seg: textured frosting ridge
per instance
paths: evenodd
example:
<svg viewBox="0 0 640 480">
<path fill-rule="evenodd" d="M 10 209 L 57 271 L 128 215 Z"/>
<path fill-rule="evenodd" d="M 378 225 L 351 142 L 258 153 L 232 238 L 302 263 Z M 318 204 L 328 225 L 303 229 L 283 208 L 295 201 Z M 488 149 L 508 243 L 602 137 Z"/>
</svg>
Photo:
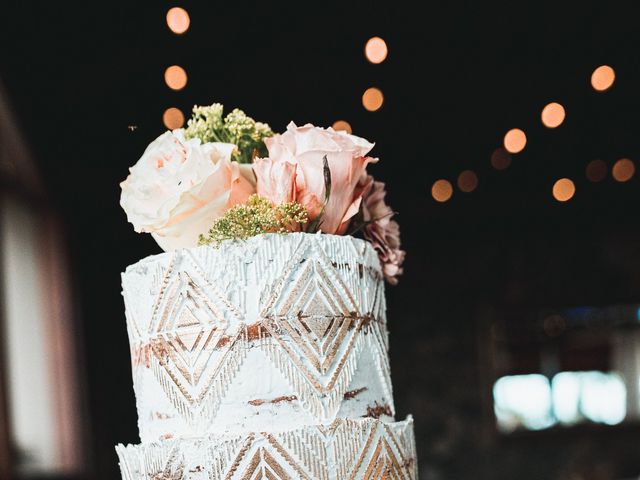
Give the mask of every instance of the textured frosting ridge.
<svg viewBox="0 0 640 480">
<path fill-rule="evenodd" d="M 372 417 L 393 420 L 394 410 L 388 360 L 384 288 L 377 255 L 369 243 L 349 237 L 297 233 L 284 235 L 263 235 L 241 242 L 225 242 L 220 248 L 202 247 L 156 255 L 132 265 L 123 275 L 123 290 L 132 357 L 132 367 L 139 418 L 140 435 L 143 442 L 216 433 L 285 430 L 307 425 L 329 424 L 338 418 Z"/>
<path fill-rule="evenodd" d="M 402 422 L 388 423 L 373 419 L 357 420 L 337 420 L 328 426 L 310 426 L 280 433 L 268 432 L 242 434 L 235 436 L 214 436 L 129 446 L 116 446 L 124 480 L 153 479 L 179 479 L 200 480 L 219 479 L 234 480 L 257 479 L 353 480 L 368 479 L 417 479 L 412 418 Z"/>
</svg>

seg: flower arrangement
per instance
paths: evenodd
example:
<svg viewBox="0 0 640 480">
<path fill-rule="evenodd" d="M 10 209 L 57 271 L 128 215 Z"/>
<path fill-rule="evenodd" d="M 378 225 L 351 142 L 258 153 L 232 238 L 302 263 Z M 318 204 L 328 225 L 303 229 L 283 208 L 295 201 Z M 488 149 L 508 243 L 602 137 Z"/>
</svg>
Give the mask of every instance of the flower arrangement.
<svg viewBox="0 0 640 480">
<path fill-rule="evenodd" d="M 263 233 L 316 232 L 339 235 L 360 234 L 378 251 L 385 278 L 394 285 L 401 274 L 405 254 L 400 247 L 399 225 L 393 218 L 394 212 L 385 202 L 385 186 L 366 172 L 367 166 L 379 160 L 368 155 L 374 144 L 354 135 L 308 124 L 300 127 L 291 122 L 284 133 L 274 134 L 268 125 L 254 120 L 237 108 L 224 117 L 222 105 L 196 106 L 186 128 L 166 132 L 151 143 L 122 183 L 121 204 L 136 232 L 149 232 L 165 251 L 202 245 L 217 245 L 226 239 L 243 239 Z"/>
</svg>

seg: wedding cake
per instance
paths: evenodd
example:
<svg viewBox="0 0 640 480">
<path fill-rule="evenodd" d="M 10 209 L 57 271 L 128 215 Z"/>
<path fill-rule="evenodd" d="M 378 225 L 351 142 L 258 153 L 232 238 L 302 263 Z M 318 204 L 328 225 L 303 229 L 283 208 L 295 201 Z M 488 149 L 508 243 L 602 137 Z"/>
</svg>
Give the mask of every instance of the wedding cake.
<svg viewBox="0 0 640 480">
<path fill-rule="evenodd" d="M 417 469 L 412 418 L 396 422 L 389 366 L 384 280 L 396 281 L 402 261 L 395 222 L 377 215 L 385 208 L 383 187 L 364 172 L 371 144 L 343 132 L 291 125 L 286 134 L 274 136 L 262 125 L 266 138 L 253 136 L 266 145 L 269 158 L 251 158 L 250 164 L 235 160 L 241 141 L 232 142 L 232 149 L 174 130 L 157 145 L 151 145 L 123 184 L 122 204 L 137 230 L 151 232 L 166 252 L 143 259 L 125 270 L 122 282 L 141 444 L 116 447 L 124 480 L 397 479 L 417 479 Z M 276 142 L 287 142 L 312 131 L 314 149 L 318 149 L 321 181 L 315 200 L 310 197 L 313 170 L 288 172 L 291 159 L 278 167 Z M 342 180 L 331 149 L 319 147 L 317 133 L 342 142 L 339 154 L 348 149 L 347 139 L 358 145 L 348 156 L 362 167 L 342 207 L 332 204 L 330 194 Z M 343 226 L 363 222 L 364 240 L 346 234 Z M 231 181 L 225 184 L 217 173 L 223 165 Z M 325 199 L 318 212 L 313 209 L 318 197 Z M 288 145 L 300 159 L 303 148 Z M 241 173 L 248 164 L 255 178 Z M 243 198 L 234 189 L 248 187 Z M 356 203 L 358 208 L 347 218 L 349 208 Z M 178 186 L 169 196 L 167 185 Z"/>
</svg>

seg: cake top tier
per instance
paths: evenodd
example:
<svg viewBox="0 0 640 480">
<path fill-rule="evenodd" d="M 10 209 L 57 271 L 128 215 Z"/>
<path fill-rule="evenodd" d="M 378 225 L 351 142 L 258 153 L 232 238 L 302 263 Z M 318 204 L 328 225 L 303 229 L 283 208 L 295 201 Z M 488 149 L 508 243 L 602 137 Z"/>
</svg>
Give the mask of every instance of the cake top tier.
<svg viewBox="0 0 640 480">
<path fill-rule="evenodd" d="M 143 441 L 228 432 L 262 431 L 306 425 L 329 424 L 337 418 L 380 417 L 393 420 L 393 403 L 388 363 L 384 287 L 377 253 L 368 242 L 350 237 L 321 234 L 292 233 L 259 235 L 244 241 L 225 242 L 218 248 L 206 246 L 152 256 L 128 268 L 122 277 L 141 437 Z"/>
</svg>

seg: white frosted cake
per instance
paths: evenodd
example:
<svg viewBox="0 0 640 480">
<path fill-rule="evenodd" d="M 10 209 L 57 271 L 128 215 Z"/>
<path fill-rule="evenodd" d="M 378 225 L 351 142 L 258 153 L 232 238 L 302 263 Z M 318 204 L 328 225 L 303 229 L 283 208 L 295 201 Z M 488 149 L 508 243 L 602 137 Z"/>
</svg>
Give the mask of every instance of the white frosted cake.
<svg viewBox="0 0 640 480">
<path fill-rule="evenodd" d="M 417 472 L 412 419 L 396 422 L 389 368 L 383 275 L 378 254 L 366 240 L 326 234 L 291 233 L 258 235 L 243 241 L 224 241 L 219 247 L 207 246 L 176 250 L 147 258 L 127 268 L 122 277 L 141 444 L 116 447 L 124 480 L 308 479 L 321 480 L 366 479 L 417 479 Z"/>
</svg>

